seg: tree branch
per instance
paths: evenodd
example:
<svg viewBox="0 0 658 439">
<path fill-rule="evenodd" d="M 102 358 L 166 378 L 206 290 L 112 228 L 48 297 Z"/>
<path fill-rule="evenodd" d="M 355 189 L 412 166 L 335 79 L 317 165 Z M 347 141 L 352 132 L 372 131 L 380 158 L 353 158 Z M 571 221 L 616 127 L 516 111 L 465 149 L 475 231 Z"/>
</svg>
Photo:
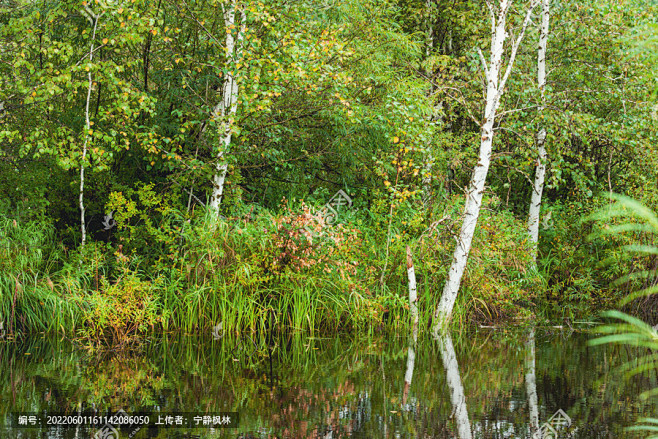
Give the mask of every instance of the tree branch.
<svg viewBox="0 0 658 439">
<path fill-rule="evenodd" d="M 521 42 L 524 36 L 524 34 L 530 22 L 533 10 L 538 4 L 540 0 L 533 0 L 530 6 L 524 19 L 521 31 L 517 38 L 513 43 L 512 49 L 509 61 L 504 75 L 500 83 L 498 90 L 497 99 L 499 99 L 505 86 L 507 80 L 511 72 L 516 55 Z"/>
</svg>

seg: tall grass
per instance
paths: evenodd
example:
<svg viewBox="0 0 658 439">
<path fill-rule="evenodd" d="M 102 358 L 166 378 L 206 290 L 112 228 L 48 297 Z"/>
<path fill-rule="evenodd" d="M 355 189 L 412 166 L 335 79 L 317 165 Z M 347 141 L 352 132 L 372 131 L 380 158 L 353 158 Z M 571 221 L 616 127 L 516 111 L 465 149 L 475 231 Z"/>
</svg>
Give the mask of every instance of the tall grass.
<svg viewBox="0 0 658 439">
<path fill-rule="evenodd" d="M 207 214 L 183 228 L 172 267 L 153 275 L 166 278 L 160 295 L 165 328 L 179 328 L 188 332 L 209 331 L 220 322 L 224 331 L 232 333 L 263 332 L 270 328 L 309 332 L 364 328 L 374 321 L 380 321 L 384 311 L 379 299 L 366 292 L 359 284 L 363 278 L 348 263 L 356 259 L 351 242 L 342 237 L 340 229 L 327 231 L 326 236 L 309 238 L 303 232 L 308 217 L 292 214 L 276 217 L 267 213 L 249 218 L 234 218 L 229 221 L 218 221 Z"/>
<path fill-rule="evenodd" d="M 439 297 L 453 240 L 449 223 L 432 220 L 427 228 L 421 216 L 414 216 L 412 225 L 396 224 L 387 257 L 389 261 L 382 285 L 383 247 L 386 236 L 377 233 L 376 219 L 351 216 L 349 222 L 332 226 L 313 220 L 306 205 L 284 205 L 280 212 L 241 210 L 228 219 L 198 211 L 190 217 L 171 208 L 154 220 L 134 225 L 124 218 L 113 233 L 114 245 L 91 241 L 84 248 L 68 253 L 54 243 L 53 230 L 38 223 L 17 224 L 5 218 L 0 228 L 5 235 L 12 233 L 12 254 L 5 257 L 13 266 L 3 272 L 0 310 L 4 315 L 13 310 L 21 317 L 11 320 L 25 331 L 61 331 L 89 339 L 112 340 L 155 330 L 195 333 L 210 332 L 221 323 L 223 330 L 234 334 L 264 332 L 272 328 L 309 333 L 336 332 L 346 330 L 369 332 L 407 328 L 410 324 L 407 299 L 406 245 L 413 247 L 419 290 L 420 327 L 429 327 Z M 485 221 L 486 228 L 478 235 L 465 285 L 466 290 L 456 312 L 462 325 L 473 319 L 495 320 L 517 314 L 517 302 L 531 296 L 533 282 L 526 269 L 525 246 L 514 244 L 526 237 L 522 225 L 510 215 Z M 13 294 L 14 278 L 19 278 L 21 294 Z M 34 245 L 42 252 L 28 252 L 20 249 Z M 307 233 L 310 226 L 317 234 Z"/>
<path fill-rule="evenodd" d="M 67 300 L 56 287 L 57 279 L 50 275 L 55 271 L 58 258 L 53 242 L 53 229 L 37 221 L 21 222 L 9 217 L 5 212 L 0 212 L 0 318 L 4 323 L 5 330 L 11 335 L 21 331 L 70 331 L 75 327 L 79 317 L 78 307 L 74 301 Z"/>
</svg>

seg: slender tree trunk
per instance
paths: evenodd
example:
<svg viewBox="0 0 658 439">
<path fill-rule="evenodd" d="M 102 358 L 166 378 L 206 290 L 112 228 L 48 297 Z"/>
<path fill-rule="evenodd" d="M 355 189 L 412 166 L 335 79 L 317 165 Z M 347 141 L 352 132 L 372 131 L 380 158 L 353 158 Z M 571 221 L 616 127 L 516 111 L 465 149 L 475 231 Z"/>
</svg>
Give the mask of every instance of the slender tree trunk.
<svg viewBox="0 0 658 439">
<path fill-rule="evenodd" d="M 83 148 L 80 167 L 80 178 L 79 201 L 80 215 L 81 237 L 81 246 L 84 247 L 86 240 L 86 229 L 85 216 L 84 195 L 85 173 L 85 162 L 87 153 L 90 134 L 89 133 L 91 127 L 89 110 L 93 83 L 91 68 L 91 64 L 93 60 L 94 45 L 98 22 L 102 14 L 93 16 L 93 29 L 89 54 L 89 58 L 88 87 L 85 109 L 85 128 Z"/>
<path fill-rule="evenodd" d="M 537 150 L 538 154 L 536 171 L 528 217 L 528 231 L 532 248 L 532 260 L 536 262 L 539 230 L 539 222 L 546 168 L 547 154 L 545 146 L 546 136 L 546 129 L 542 126 L 537 134 Z M 540 117 L 543 111 L 545 103 L 546 69 L 546 62 L 547 44 L 549 32 L 550 10 L 550 0 L 542 0 L 542 17 L 538 53 L 538 84 L 541 95 L 541 105 L 539 111 Z"/>
<path fill-rule="evenodd" d="M 418 328 L 419 317 L 417 305 L 417 288 L 415 271 L 413 263 L 412 255 L 410 246 L 406 246 L 407 258 L 408 283 L 409 293 L 409 299 L 410 313 L 412 318 L 413 324 L 413 330 L 414 338 L 416 337 Z"/>
<path fill-rule="evenodd" d="M 506 20 L 511 0 L 501 0 L 497 12 L 494 8 L 492 3 L 488 1 L 491 23 L 491 44 L 490 59 L 488 64 L 480 50 L 479 53 L 486 80 L 486 102 L 481 130 L 479 156 L 470 184 L 465 206 L 464 219 L 454 252 L 452 262 L 439 304 L 434 315 L 436 323 L 434 330 L 435 333 L 447 327 L 456 300 L 462 277 L 466 267 L 473 237 L 476 229 L 492 153 L 495 117 L 506 82 L 511 72 L 518 48 L 530 21 L 532 10 L 540 0 L 534 0 L 527 12 L 517 39 L 513 43 L 509 60 L 501 80 L 500 76 L 503 64 L 504 44 L 507 36 L 506 27 Z"/>
<path fill-rule="evenodd" d="M 472 439 L 472 434 L 465 398 L 464 390 L 460 376 L 458 363 L 450 335 L 447 332 L 438 336 L 444 368 L 446 372 L 446 379 L 450 392 L 450 398 L 453 409 L 454 416 L 457 426 L 459 439 Z"/>
<path fill-rule="evenodd" d="M 232 140 L 233 119 L 237 109 L 239 90 L 236 80 L 237 64 L 246 28 L 246 16 L 244 11 L 240 11 L 241 23 L 238 30 L 236 23 L 237 1 L 233 0 L 224 10 L 224 19 L 226 31 L 226 49 L 228 66 L 222 89 L 222 99 L 213 110 L 212 118 L 221 118 L 219 147 L 216 158 L 215 172 L 212 180 L 213 186 L 209 206 L 215 217 L 218 217 L 228 166 L 226 159 Z M 233 34 L 237 29 L 237 35 Z"/>
</svg>

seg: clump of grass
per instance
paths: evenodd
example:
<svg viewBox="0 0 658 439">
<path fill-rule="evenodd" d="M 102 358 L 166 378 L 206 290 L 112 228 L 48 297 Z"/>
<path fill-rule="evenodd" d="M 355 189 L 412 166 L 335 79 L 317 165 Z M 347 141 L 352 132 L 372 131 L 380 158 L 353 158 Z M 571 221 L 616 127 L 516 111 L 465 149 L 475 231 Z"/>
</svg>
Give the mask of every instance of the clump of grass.
<svg viewBox="0 0 658 439">
<path fill-rule="evenodd" d="M 54 248 L 53 240 L 54 230 L 46 223 L 35 220 L 22 222 L 10 217 L 6 212 L 0 212 L 0 318 L 4 323 L 5 330 L 9 333 L 38 331 L 69 330 L 73 329 L 79 317 L 75 304 L 65 299 L 57 290 L 52 274 L 56 266 L 58 255 Z"/>
<path fill-rule="evenodd" d="M 114 282 L 109 282 L 107 278 L 103 278 L 99 289 L 91 292 L 86 298 L 86 307 L 81 328 L 77 331 L 80 338 L 113 346 L 119 346 L 128 345 L 148 329 L 152 330 L 159 325 L 162 316 L 158 308 L 156 293 L 158 286 L 158 280 L 153 282 L 144 280 L 134 271 L 127 266 L 127 262 L 124 258 L 120 263 L 121 272 Z M 118 255 L 119 260 L 127 256 Z"/>
<path fill-rule="evenodd" d="M 268 212 L 252 213 L 227 220 L 217 220 L 207 213 L 190 222 L 181 232 L 180 246 L 173 256 L 173 267 L 167 272 L 161 299 L 162 307 L 167 310 L 164 326 L 189 331 L 208 329 L 221 321 L 225 330 L 230 332 L 261 331 L 270 326 L 304 331 L 333 330 L 361 325 L 366 316 L 372 317 L 371 307 L 376 305 L 371 293 L 361 280 L 361 273 L 370 273 L 372 268 L 359 266 L 364 259 L 363 246 L 356 229 L 345 226 L 330 227 L 312 218 L 308 209 L 303 206 L 298 209 L 286 205 L 282 214 L 274 216 Z"/>
</svg>

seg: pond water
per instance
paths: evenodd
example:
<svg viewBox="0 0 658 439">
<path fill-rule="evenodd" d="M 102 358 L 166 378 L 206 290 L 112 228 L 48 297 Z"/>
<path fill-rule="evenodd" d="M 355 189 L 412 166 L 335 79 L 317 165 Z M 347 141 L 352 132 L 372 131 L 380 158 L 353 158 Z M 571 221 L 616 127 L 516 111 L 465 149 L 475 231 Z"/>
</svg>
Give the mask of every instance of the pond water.
<svg viewBox="0 0 658 439">
<path fill-rule="evenodd" d="M 617 368 L 638 354 L 638 350 L 619 346 L 588 347 L 589 334 L 536 329 L 513 331 L 491 330 L 457 334 L 437 340 L 420 337 L 414 345 L 408 337 L 383 336 L 322 338 L 294 335 L 265 339 L 168 335 L 149 340 L 136 352 L 90 352 L 69 341 L 40 337 L 0 341 L 0 438 L 211 438 L 215 437 L 248 438 L 530 438 L 536 428 L 555 429 L 553 437 L 594 438 L 644 437 L 624 430 L 640 417 L 656 414 L 656 405 L 639 402 L 639 393 L 658 385 L 655 374 L 626 381 Z M 49 414 L 113 414 L 121 410 L 128 415 L 149 412 L 151 426 L 115 428 L 87 425 L 65 428 L 60 425 L 46 425 Z M 237 428 L 165 428 L 155 425 L 158 415 L 194 414 L 238 412 Z M 40 416 L 43 426 L 27 428 L 19 426 L 19 416 L 31 413 Z"/>
</svg>

